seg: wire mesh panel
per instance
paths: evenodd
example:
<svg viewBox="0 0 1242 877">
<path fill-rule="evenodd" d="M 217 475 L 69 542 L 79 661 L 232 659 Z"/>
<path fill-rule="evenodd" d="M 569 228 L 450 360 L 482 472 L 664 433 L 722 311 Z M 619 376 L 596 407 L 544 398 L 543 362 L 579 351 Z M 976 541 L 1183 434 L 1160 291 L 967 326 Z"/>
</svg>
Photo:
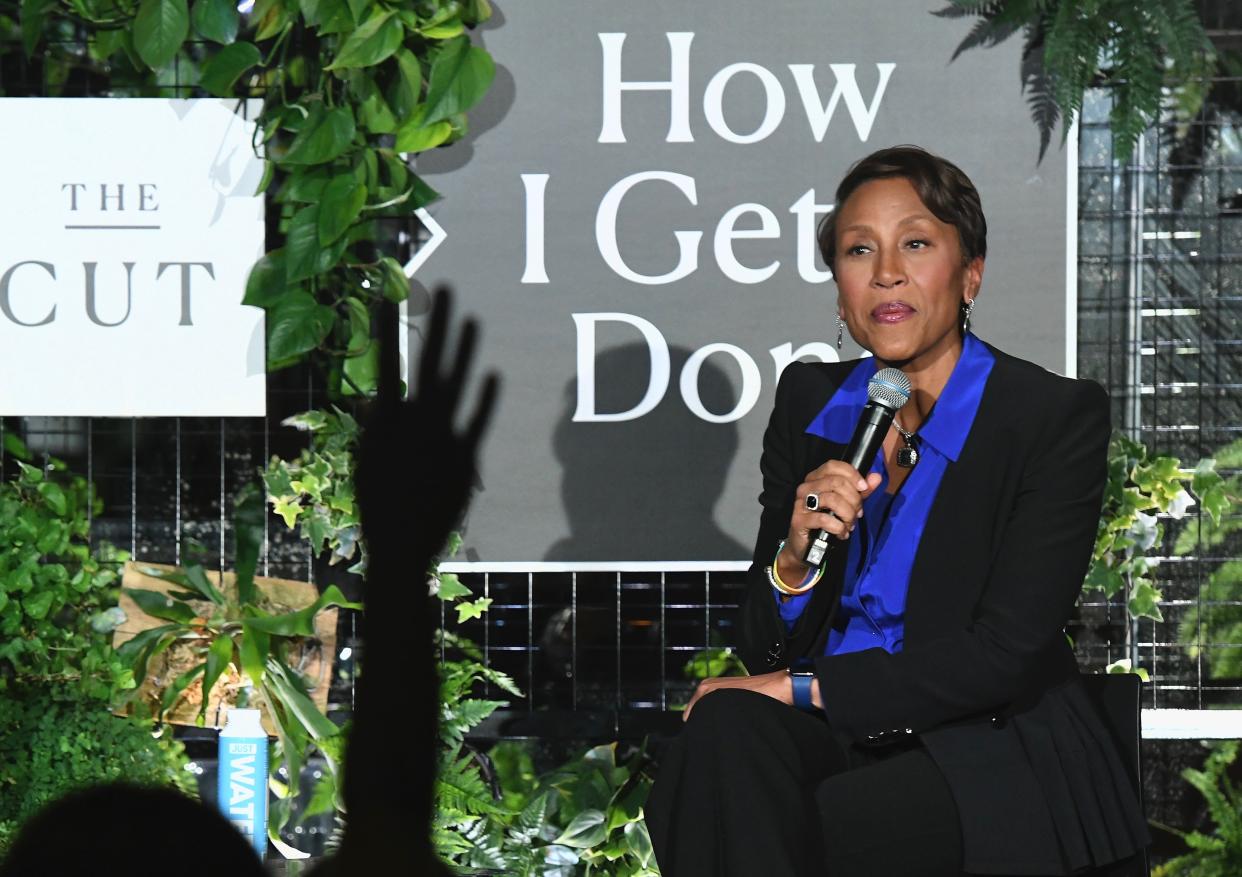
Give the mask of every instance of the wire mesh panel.
<svg viewBox="0 0 1242 877">
<path fill-rule="evenodd" d="M 1176 456 L 1187 467 L 1204 457 L 1221 456 L 1221 474 L 1236 476 L 1239 456 L 1229 446 L 1242 436 L 1242 344 L 1239 322 L 1242 306 L 1242 85 L 1237 77 L 1220 77 L 1203 86 L 1205 99 L 1192 115 L 1172 106 L 1141 140 L 1130 163 L 1122 168 L 1115 160 L 1107 122 L 1111 106 L 1108 92 L 1089 93 L 1080 124 L 1079 331 L 1079 375 L 1101 381 L 1112 396 L 1114 424 L 1156 453 Z M 1152 674 L 1153 684 L 1144 688 L 1145 706 L 1194 708 L 1241 705 L 1242 631 L 1236 563 L 1237 540 L 1211 538 L 1196 507 L 1183 519 L 1161 518 L 1162 536 L 1154 548 L 1163 619 L 1128 624 L 1121 606 L 1092 603 L 1084 606 L 1080 628 L 1094 627 L 1081 652 L 1084 662 L 1093 666 L 1129 656 Z"/>
</svg>

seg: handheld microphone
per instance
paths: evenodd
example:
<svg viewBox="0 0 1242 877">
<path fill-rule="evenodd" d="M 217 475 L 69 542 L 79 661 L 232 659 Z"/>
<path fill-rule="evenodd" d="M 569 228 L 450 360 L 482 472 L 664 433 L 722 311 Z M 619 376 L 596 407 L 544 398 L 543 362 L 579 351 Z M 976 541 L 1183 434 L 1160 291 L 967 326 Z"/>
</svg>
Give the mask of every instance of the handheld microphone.
<svg viewBox="0 0 1242 877">
<path fill-rule="evenodd" d="M 868 401 L 842 459 L 861 473 L 869 468 L 889 429 L 896 413 L 909 399 L 911 387 L 909 378 L 897 368 L 886 368 L 877 372 L 868 382 Z M 837 543 L 826 530 L 818 529 L 811 533 L 812 538 L 803 559 L 804 563 L 816 567 L 823 567 L 831 545 Z"/>
</svg>

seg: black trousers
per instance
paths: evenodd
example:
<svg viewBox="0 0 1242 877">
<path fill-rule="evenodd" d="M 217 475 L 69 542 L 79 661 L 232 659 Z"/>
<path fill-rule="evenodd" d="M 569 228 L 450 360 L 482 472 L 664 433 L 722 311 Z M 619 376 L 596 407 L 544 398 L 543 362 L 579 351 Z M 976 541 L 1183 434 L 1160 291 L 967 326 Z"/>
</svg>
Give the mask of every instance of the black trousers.
<svg viewBox="0 0 1242 877">
<path fill-rule="evenodd" d="M 873 750 L 848 744 L 817 714 L 804 713 L 764 695 L 741 689 L 721 689 L 704 696 L 694 707 L 691 717 L 665 756 L 644 812 L 663 877 L 938 877 L 961 874 L 962 848 L 959 816 L 949 788 L 930 756 L 916 743 Z"/>
</svg>

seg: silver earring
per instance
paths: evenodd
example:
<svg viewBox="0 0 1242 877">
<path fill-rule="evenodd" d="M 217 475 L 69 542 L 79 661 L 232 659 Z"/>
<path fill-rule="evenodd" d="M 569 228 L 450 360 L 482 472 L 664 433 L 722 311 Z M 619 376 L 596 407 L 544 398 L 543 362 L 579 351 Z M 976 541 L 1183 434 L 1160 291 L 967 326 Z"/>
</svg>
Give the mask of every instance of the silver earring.
<svg viewBox="0 0 1242 877">
<path fill-rule="evenodd" d="M 840 315 L 838 314 L 836 318 L 836 323 L 838 331 L 836 346 L 838 351 L 842 350 L 845 324 Z"/>
<path fill-rule="evenodd" d="M 970 320 L 973 309 L 975 303 L 974 299 L 965 301 L 962 312 L 962 330 L 963 334 L 968 333 L 970 329 Z"/>
</svg>

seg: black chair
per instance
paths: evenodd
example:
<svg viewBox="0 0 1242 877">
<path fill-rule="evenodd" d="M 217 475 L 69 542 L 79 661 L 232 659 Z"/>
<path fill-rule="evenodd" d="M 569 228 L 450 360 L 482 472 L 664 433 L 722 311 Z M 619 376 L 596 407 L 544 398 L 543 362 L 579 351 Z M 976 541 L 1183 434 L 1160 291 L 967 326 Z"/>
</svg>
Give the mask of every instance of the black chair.
<svg viewBox="0 0 1242 877">
<path fill-rule="evenodd" d="M 1083 674 L 1081 678 L 1088 696 L 1098 708 L 1122 755 L 1143 805 L 1141 758 L 1141 711 L 1140 707 L 1141 681 L 1136 674 Z M 1150 864 L 1147 850 L 1143 850 L 1139 855 L 1107 867 L 1090 872 L 1097 877 L 1150 877 Z"/>
</svg>

